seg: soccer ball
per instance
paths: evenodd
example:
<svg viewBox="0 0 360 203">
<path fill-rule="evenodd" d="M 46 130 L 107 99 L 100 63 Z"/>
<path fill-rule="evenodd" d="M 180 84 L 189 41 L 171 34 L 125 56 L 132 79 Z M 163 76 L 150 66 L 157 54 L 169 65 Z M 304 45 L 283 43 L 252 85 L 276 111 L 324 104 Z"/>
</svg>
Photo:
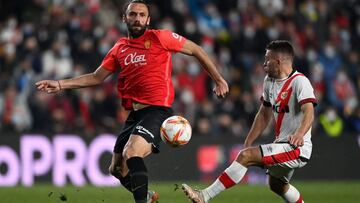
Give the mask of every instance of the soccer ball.
<svg viewBox="0 0 360 203">
<path fill-rule="evenodd" d="M 191 137 L 192 131 L 192 129 L 190 123 L 184 118 L 180 116 L 171 116 L 164 121 L 160 129 L 161 139 L 167 144 L 173 147 L 176 147 L 184 145 L 188 143 Z"/>
</svg>

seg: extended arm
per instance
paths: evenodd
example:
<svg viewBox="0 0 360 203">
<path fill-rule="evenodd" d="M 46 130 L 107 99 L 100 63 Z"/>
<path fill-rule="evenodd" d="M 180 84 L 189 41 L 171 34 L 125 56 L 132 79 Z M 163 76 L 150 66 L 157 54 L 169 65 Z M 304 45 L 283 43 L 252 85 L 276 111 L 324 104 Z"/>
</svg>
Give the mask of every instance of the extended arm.
<svg viewBox="0 0 360 203">
<path fill-rule="evenodd" d="M 269 123 L 272 117 L 272 111 L 271 107 L 267 107 L 263 105 L 262 104 L 255 118 L 251 128 L 244 143 L 245 147 L 251 147 L 252 144 L 258 136 L 262 133 Z"/>
<path fill-rule="evenodd" d="M 68 79 L 58 80 L 43 80 L 36 83 L 34 84 L 36 85 L 38 90 L 45 91 L 48 93 L 55 93 L 63 89 L 70 89 L 87 87 L 97 85 L 101 83 L 105 80 L 105 78 L 112 74 L 112 72 L 108 71 L 105 69 L 101 67 L 99 67 L 92 73 L 82 75 L 78 77 Z"/>
<path fill-rule="evenodd" d="M 311 128 L 313 120 L 314 120 L 314 107 L 313 103 L 306 103 L 301 106 L 301 110 L 303 114 L 303 117 L 299 127 L 298 128 L 293 135 L 289 136 L 289 143 L 295 146 L 302 146 L 304 143 L 303 137 L 307 131 Z"/>
<path fill-rule="evenodd" d="M 210 58 L 202 48 L 190 40 L 186 40 L 185 44 L 180 52 L 187 55 L 194 56 L 200 63 L 204 69 L 205 69 L 216 84 L 216 86 L 213 91 L 219 97 L 225 97 L 229 90 L 227 82 L 225 81 L 217 69 L 215 65 L 211 60 Z"/>
</svg>

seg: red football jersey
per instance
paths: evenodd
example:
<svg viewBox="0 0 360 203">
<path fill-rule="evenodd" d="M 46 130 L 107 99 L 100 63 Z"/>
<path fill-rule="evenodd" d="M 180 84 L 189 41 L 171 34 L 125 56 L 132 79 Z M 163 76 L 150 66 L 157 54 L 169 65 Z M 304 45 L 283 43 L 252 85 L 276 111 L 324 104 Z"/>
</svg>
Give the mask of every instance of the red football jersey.
<svg viewBox="0 0 360 203">
<path fill-rule="evenodd" d="M 122 101 L 122 105 L 127 109 L 132 109 L 132 101 L 153 105 L 170 107 L 174 99 L 174 90 L 171 77 L 172 67 L 172 53 L 177 52 L 181 50 L 186 40 L 185 38 L 177 34 L 167 30 L 148 30 L 140 37 L 135 39 L 121 38 L 118 41 L 107 54 L 103 60 L 101 66 L 107 70 L 113 72 L 120 70 L 118 77 L 118 94 Z"/>
</svg>

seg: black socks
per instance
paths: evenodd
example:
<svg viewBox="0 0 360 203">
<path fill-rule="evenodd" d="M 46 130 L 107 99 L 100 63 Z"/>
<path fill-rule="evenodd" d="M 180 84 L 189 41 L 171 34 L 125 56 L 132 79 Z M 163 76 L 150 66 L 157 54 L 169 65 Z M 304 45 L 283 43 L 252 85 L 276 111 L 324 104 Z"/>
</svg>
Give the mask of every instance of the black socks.
<svg viewBox="0 0 360 203">
<path fill-rule="evenodd" d="M 132 192 L 131 184 L 131 180 L 130 173 L 128 173 L 125 177 L 121 177 L 119 178 L 120 182 L 124 188 L 125 187 L 128 191 Z"/>
<path fill-rule="evenodd" d="M 143 160 L 143 158 L 139 157 L 132 157 L 126 161 L 127 165 L 129 169 L 129 175 L 126 176 L 123 179 L 127 178 L 129 176 L 130 178 L 131 186 L 131 190 L 133 193 L 134 198 L 136 202 L 137 203 L 146 203 L 147 199 L 148 184 L 148 180 L 147 169 Z M 127 180 L 124 180 L 125 185 Z M 127 189 L 128 189 L 128 187 L 124 185 Z"/>
</svg>

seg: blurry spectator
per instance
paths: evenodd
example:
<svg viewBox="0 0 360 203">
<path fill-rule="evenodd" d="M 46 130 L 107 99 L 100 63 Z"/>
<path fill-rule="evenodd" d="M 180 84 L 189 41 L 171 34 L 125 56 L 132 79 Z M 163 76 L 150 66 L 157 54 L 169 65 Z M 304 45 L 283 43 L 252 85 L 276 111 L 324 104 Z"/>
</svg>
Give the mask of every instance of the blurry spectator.
<svg viewBox="0 0 360 203">
<path fill-rule="evenodd" d="M 33 96 L 28 98 L 29 107 L 32 117 L 33 120 L 32 131 L 38 132 L 42 132 L 46 133 L 51 132 L 52 126 L 51 116 L 49 112 L 48 102 L 51 96 L 44 94 L 40 92 L 36 91 L 37 92 L 34 92 Z"/>
<path fill-rule="evenodd" d="M 206 86 L 207 75 L 195 61 L 190 61 L 186 68 L 186 72 L 182 72 L 177 74 L 176 78 L 177 80 L 178 88 L 183 89 L 188 89 L 191 91 L 191 95 L 193 95 L 195 103 L 196 102 L 200 102 L 204 100 L 206 96 L 207 91 Z"/>
<path fill-rule="evenodd" d="M 353 84 L 357 85 L 357 76 L 360 75 L 360 63 L 359 54 L 360 54 L 358 51 L 352 50 L 347 55 L 345 66 L 347 75 L 348 75 L 351 80 Z M 360 86 L 357 86 L 356 91 L 357 89 L 357 94 L 360 95 L 359 89 L 360 91 Z"/>
<path fill-rule="evenodd" d="M 94 94 L 94 96 L 90 103 L 89 108 L 91 117 L 95 124 L 96 124 L 95 129 L 99 131 L 100 132 L 110 132 L 112 128 L 113 129 L 116 129 L 116 111 L 113 110 L 117 108 L 116 104 L 117 100 L 117 99 L 114 95 L 112 96 L 108 96 L 104 90 L 100 88 L 96 88 Z"/>
<path fill-rule="evenodd" d="M 66 93 L 60 93 L 55 95 L 49 99 L 48 104 L 52 122 L 53 122 L 54 127 L 54 131 L 57 133 L 71 132 L 74 128 L 75 118 L 75 112 L 74 108 L 76 108 L 71 103 L 71 101 L 69 97 L 62 95 Z"/>
<path fill-rule="evenodd" d="M 26 130 L 30 129 L 32 122 L 32 118 L 30 113 L 25 99 L 23 94 L 18 94 L 15 85 L 9 85 L 5 90 L 4 94 L 0 94 L 0 109 L 1 127 L 3 131 L 12 132 L 10 131 L 22 132 Z"/>
<path fill-rule="evenodd" d="M 323 106 L 325 101 L 324 100 L 325 92 L 326 94 L 324 75 L 324 70 L 323 66 L 319 63 L 315 63 L 310 66 L 311 71 L 310 72 L 310 80 L 314 88 L 314 92 L 318 102 L 318 106 L 315 109 L 316 112 L 320 112 Z"/>
<path fill-rule="evenodd" d="M 329 93 L 331 105 L 335 106 L 338 110 L 342 111 L 346 115 L 350 115 L 354 109 L 358 104 L 356 93 L 354 85 L 347 75 L 346 74 L 344 70 L 339 70 L 334 79 L 332 82 L 333 90 Z"/>
<path fill-rule="evenodd" d="M 189 16 L 189 17 L 186 18 L 183 25 L 184 29 L 184 37 L 185 37 L 195 42 L 200 42 L 201 36 L 199 32 L 198 33 L 198 28 L 194 19 Z"/>
<path fill-rule="evenodd" d="M 165 18 L 159 22 L 159 29 L 164 29 L 176 31 L 176 29 L 173 19 L 169 17 L 167 17 Z"/>
<path fill-rule="evenodd" d="M 331 86 L 330 82 L 334 79 L 337 72 L 341 67 L 343 61 L 340 55 L 333 44 L 329 42 L 327 42 L 323 48 L 319 55 L 319 61 L 322 65 L 324 68 L 324 74 L 325 80 L 328 84 L 329 86 L 328 90 L 330 90 Z"/>
<path fill-rule="evenodd" d="M 306 49 L 310 48 L 314 49 L 318 49 L 319 48 L 319 44 L 318 39 L 315 32 L 315 28 L 310 24 L 306 24 L 304 30 L 303 36 L 302 34 L 300 41 L 301 39 L 301 45 L 302 49 L 306 50 Z"/>
<path fill-rule="evenodd" d="M 46 78 L 52 78 L 56 79 L 69 77 L 71 75 L 72 69 L 72 60 L 70 57 L 70 52 L 69 48 L 64 41 L 57 40 L 55 41 L 54 41 L 50 49 L 44 52 L 42 59 L 43 65 L 43 69 L 42 76 Z"/>
<path fill-rule="evenodd" d="M 251 86 L 251 91 L 253 95 L 255 102 L 257 101 L 257 104 L 260 104 L 260 99 L 262 95 L 263 89 L 263 83 L 265 76 L 265 72 L 263 69 L 263 65 L 259 63 L 256 63 L 254 66 L 250 76 Z"/>
<path fill-rule="evenodd" d="M 258 4 L 265 16 L 269 17 L 273 17 L 284 9 L 284 2 L 281 0 L 258 0 Z"/>
<path fill-rule="evenodd" d="M 249 119 L 247 118 L 242 118 L 238 120 L 235 120 L 231 126 L 231 131 L 232 135 L 236 136 L 237 137 L 245 137 L 250 129 L 248 125 L 249 125 L 247 120 Z"/>
<path fill-rule="evenodd" d="M 232 125 L 233 121 L 232 117 L 228 114 L 224 112 L 223 113 L 219 113 L 219 115 L 217 117 L 218 128 L 219 135 L 224 136 L 229 136 L 233 135 L 232 130 Z"/>
<path fill-rule="evenodd" d="M 211 133 L 207 135 L 219 136 L 217 133 L 219 132 L 214 130 L 216 130 L 215 121 L 216 118 L 215 113 L 216 110 L 213 103 L 209 100 L 207 99 L 203 101 L 196 107 L 194 115 L 195 115 L 195 126 L 193 126 L 194 130 L 194 135 L 198 135 L 195 133 L 199 133 L 199 136 L 207 134 L 204 134 L 210 131 Z"/>
<path fill-rule="evenodd" d="M 77 124 L 79 128 L 84 129 L 85 136 L 94 135 L 95 131 L 95 124 L 92 116 L 90 111 L 90 104 L 93 99 L 94 95 L 92 89 L 88 89 L 86 88 L 78 92 L 79 93 L 79 97 L 77 102 L 79 107 L 77 112 L 79 116 L 77 120 Z"/>
<path fill-rule="evenodd" d="M 254 118 L 256 114 L 258 106 L 257 104 L 260 102 L 255 102 L 259 100 L 259 98 L 254 98 L 254 95 L 247 91 L 243 93 L 241 97 L 242 109 L 243 114 L 241 115 L 247 118 Z M 248 122 L 251 123 L 251 121 Z"/>
<path fill-rule="evenodd" d="M 328 136 L 332 137 L 336 137 L 340 136 L 343 132 L 344 127 L 344 123 L 343 119 L 339 116 L 336 110 L 332 107 L 327 107 L 325 111 L 319 115 L 319 120 L 322 127 L 324 131 Z"/>
<path fill-rule="evenodd" d="M 241 29 L 241 21 L 240 12 L 234 8 L 233 8 L 229 11 L 226 21 L 227 19 L 227 28 L 230 33 L 229 33 L 231 38 L 234 38 L 240 35 Z"/>
<path fill-rule="evenodd" d="M 39 49 L 38 42 L 37 38 L 35 36 L 31 36 L 25 39 L 24 47 L 21 47 L 20 51 L 19 49 L 19 56 L 25 60 L 29 61 L 31 71 L 35 73 L 36 74 L 40 74 L 42 71 L 42 67 L 41 54 Z"/>
<path fill-rule="evenodd" d="M 97 64 L 100 63 L 100 58 L 95 49 L 93 40 L 89 38 L 86 38 L 82 40 L 81 39 L 79 47 L 76 48 L 74 55 L 73 53 L 74 63 L 79 64 L 85 68 L 85 71 L 83 72 L 89 72 L 93 70 L 93 64 Z"/>
<path fill-rule="evenodd" d="M 216 6 L 210 1 L 206 2 L 199 0 L 191 0 L 193 1 L 188 1 L 191 12 L 197 17 L 198 21 L 198 25 L 200 30 L 202 34 L 207 35 L 211 37 L 215 37 L 219 35 L 220 33 L 225 31 L 225 23 Z"/>
<path fill-rule="evenodd" d="M 330 17 L 329 15 L 331 11 L 329 8 L 329 5 L 327 1 L 325 0 L 320 0 L 315 2 L 317 2 L 317 7 L 318 15 L 317 20 L 313 26 L 316 33 L 317 41 L 316 45 L 319 47 L 315 47 L 319 49 L 320 47 L 321 46 L 323 46 L 327 39 L 329 34 L 328 31 L 328 22 Z"/>
<path fill-rule="evenodd" d="M 32 78 L 34 77 L 34 73 L 31 66 L 31 61 L 30 61 L 26 59 L 22 61 L 21 60 L 18 66 L 17 65 L 13 75 L 15 80 L 17 89 L 18 89 L 19 93 L 24 94 L 25 98 L 26 97 L 30 90 L 29 88 L 32 86 Z"/>
<path fill-rule="evenodd" d="M 303 0 L 300 6 L 300 9 L 299 9 L 301 13 L 304 17 L 306 21 L 306 22 L 315 23 L 318 18 L 318 13 L 316 9 L 316 1 L 312 0 L 305 0 L 304 2 Z"/>
<path fill-rule="evenodd" d="M 209 118 L 203 117 L 201 117 L 196 120 L 195 127 L 193 130 L 193 134 L 196 136 L 213 136 L 213 132 L 211 121 L 210 122 Z"/>
</svg>

